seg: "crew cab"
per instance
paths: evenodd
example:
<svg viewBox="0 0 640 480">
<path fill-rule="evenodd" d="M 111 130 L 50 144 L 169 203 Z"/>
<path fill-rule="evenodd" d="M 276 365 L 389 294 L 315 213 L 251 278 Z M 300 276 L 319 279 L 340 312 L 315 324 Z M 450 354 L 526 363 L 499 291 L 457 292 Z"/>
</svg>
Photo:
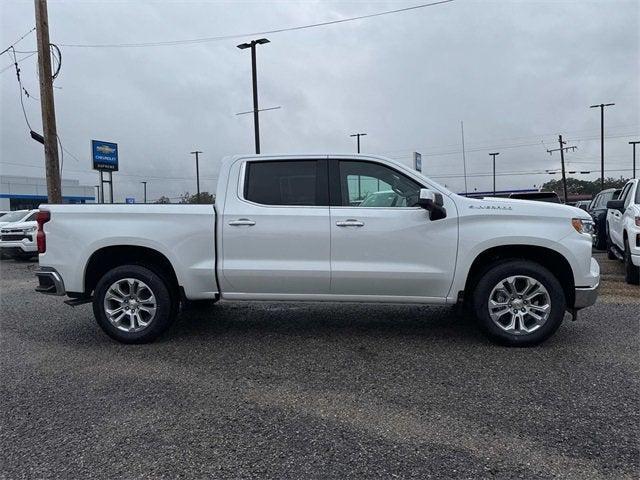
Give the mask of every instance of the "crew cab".
<svg viewBox="0 0 640 480">
<path fill-rule="evenodd" d="M 607 234 L 607 248 L 609 259 L 617 258 L 623 261 L 625 265 L 625 279 L 627 283 L 636 285 L 640 284 L 640 179 L 631 179 L 624 186 L 617 200 L 610 200 L 607 204 L 606 228 Z"/>
<path fill-rule="evenodd" d="M 600 268 L 591 255 L 592 220 L 586 212 L 570 206 L 499 198 L 472 199 L 457 195 L 417 172 L 388 158 L 366 155 L 260 155 L 229 157 L 222 162 L 215 205 L 41 205 L 38 220 L 39 272 L 38 292 L 69 296 L 71 305 L 92 301 L 95 318 L 106 334 L 123 343 L 149 342 L 159 336 L 170 324 L 184 300 L 380 302 L 463 306 L 476 317 L 479 326 L 492 340 L 509 345 L 533 345 L 546 339 L 558 329 L 567 311 L 573 313 L 596 302 Z M 392 206 L 363 205 L 362 198 L 390 190 L 403 199 Z"/>
</svg>

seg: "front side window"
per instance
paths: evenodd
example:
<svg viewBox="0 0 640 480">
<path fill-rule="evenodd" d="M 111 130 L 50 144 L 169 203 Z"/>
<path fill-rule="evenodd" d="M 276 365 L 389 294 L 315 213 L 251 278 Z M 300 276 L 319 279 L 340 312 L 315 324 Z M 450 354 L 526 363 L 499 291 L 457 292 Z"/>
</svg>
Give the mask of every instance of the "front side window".
<svg viewBox="0 0 640 480">
<path fill-rule="evenodd" d="M 257 203 L 267 205 L 312 206 L 317 205 L 316 198 L 318 179 L 318 163 L 314 160 L 305 160 L 303 161 L 260 161 L 247 163 L 244 192 L 245 199 Z"/>
<path fill-rule="evenodd" d="M 341 206 L 373 207 L 411 207 L 416 206 L 419 197 L 420 185 L 399 172 L 380 164 L 370 162 L 354 161 L 339 161 L 339 170 L 342 199 Z"/>
</svg>

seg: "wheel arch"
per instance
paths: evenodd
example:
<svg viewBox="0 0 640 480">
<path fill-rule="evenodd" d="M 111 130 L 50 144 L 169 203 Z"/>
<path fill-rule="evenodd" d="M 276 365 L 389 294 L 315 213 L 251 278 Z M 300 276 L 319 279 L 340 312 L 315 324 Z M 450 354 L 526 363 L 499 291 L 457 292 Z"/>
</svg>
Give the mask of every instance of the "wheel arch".
<svg viewBox="0 0 640 480">
<path fill-rule="evenodd" d="M 92 253 L 86 265 L 84 275 L 84 294 L 88 296 L 92 293 L 101 277 L 110 270 L 119 266 L 131 264 L 147 268 L 166 280 L 170 292 L 178 298 L 181 293 L 181 288 L 175 271 L 169 259 L 162 253 L 152 248 L 134 245 L 114 245 L 101 248 Z"/>
<path fill-rule="evenodd" d="M 510 260 L 526 260 L 534 262 L 546 268 L 557 278 L 563 289 L 567 306 L 573 306 L 575 299 L 575 283 L 573 270 L 569 261 L 560 253 L 550 248 L 539 246 L 514 244 L 491 247 L 478 254 L 472 263 L 468 273 L 463 292 L 463 298 L 467 299 L 471 298 L 472 291 L 478 280 L 487 269 L 499 263 Z"/>
</svg>

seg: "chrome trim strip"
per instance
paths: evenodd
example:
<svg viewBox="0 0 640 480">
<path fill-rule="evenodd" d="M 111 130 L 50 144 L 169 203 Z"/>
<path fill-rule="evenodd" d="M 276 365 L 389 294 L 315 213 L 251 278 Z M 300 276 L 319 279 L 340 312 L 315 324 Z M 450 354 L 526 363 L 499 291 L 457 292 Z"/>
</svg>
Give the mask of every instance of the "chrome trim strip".
<svg viewBox="0 0 640 480">
<path fill-rule="evenodd" d="M 579 288 L 575 288 L 575 294 L 574 309 L 580 309 L 585 308 L 591 306 L 596 303 L 599 291 L 599 282 L 595 287 Z"/>
</svg>

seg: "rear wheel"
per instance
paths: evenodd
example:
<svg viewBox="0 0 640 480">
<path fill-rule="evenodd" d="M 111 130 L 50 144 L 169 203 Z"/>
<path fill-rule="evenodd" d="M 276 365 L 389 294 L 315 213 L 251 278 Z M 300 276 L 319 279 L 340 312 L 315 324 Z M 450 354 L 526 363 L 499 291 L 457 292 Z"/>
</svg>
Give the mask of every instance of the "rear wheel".
<svg viewBox="0 0 640 480">
<path fill-rule="evenodd" d="M 629 284 L 636 285 L 640 284 L 640 267 L 633 264 L 632 260 L 630 247 L 628 239 L 625 238 L 624 244 L 625 248 L 624 255 L 625 277 L 625 281 Z"/>
<path fill-rule="evenodd" d="M 480 277 L 473 295 L 473 304 L 477 321 L 480 327 L 489 338 L 498 343 L 510 346 L 529 346 L 538 344 L 550 337 L 559 327 L 563 320 L 566 307 L 566 299 L 562 288 L 556 277 L 541 265 L 525 260 L 510 260 L 490 268 Z"/>
<path fill-rule="evenodd" d="M 124 265 L 111 270 L 102 277 L 96 286 L 93 303 L 94 314 L 99 325 L 110 337 L 123 343 L 147 343 L 153 341 L 167 329 L 175 318 L 177 310 L 174 299 L 165 280 L 157 274 L 147 268 L 136 265 Z"/>
</svg>

